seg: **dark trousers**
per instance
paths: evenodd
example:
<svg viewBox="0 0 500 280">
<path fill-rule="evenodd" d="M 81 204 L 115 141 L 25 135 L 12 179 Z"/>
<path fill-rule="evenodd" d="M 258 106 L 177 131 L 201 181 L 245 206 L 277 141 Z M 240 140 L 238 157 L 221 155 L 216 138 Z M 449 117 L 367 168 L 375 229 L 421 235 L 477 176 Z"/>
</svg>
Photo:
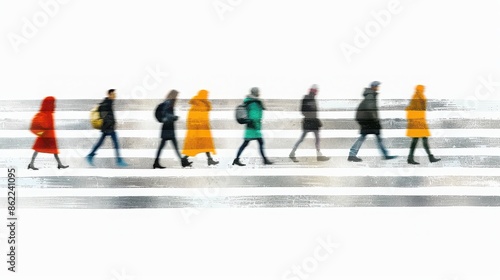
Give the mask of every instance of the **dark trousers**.
<svg viewBox="0 0 500 280">
<path fill-rule="evenodd" d="M 244 150 L 248 145 L 250 141 L 254 140 L 258 141 L 259 145 L 260 153 L 263 159 L 266 159 L 264 152 L 264 142 L 262 138 L 257 138 L 253 139 L 245 139 L 245 140 L 239 149 L 237 154 L 236 158 L 240 158 L 241 155 Z"/>
<path fill-rule="evenodd" d="M 180 160 L 182 157 L 179 151 L 178 146 L 177 140 L 175 138 L 171 138 L 169 139 L 162 139 L 162 140 L 158 149 L 156 156 L 156 160 L 159 160 L 160 155 L 162 150 L 166 144 L 167 141 L 172 141 L 173 146 L 176 153 Z"/>
<path fill-rule="evenodd" d="M 419 138 L 412 138 L 412 142 L 411 143 L 409 157 L 411 157 L 411 159 L 414 155 L 414 152 L 416 148 Z M 423 137 L 422 139 L 424 148 L 426 152 L 429 156 L 431 155 L 430 148 L 428 143 L 428 139 L 427 137 Z"/>
<path fill-rule="evenodd" d="M 114 131 L 110 132 L 102 132 L 102 134 L 99 140 L 95 145 L 89 156 L 90 156 L 94 157 L 96 152 L 103 143 L 106 137 L 106 136 L 110 136 L 113 142 L 115 150 L 116 158 L 121 158 L 120 155 L 118 138 L 116 132 Z"/>
</svg>

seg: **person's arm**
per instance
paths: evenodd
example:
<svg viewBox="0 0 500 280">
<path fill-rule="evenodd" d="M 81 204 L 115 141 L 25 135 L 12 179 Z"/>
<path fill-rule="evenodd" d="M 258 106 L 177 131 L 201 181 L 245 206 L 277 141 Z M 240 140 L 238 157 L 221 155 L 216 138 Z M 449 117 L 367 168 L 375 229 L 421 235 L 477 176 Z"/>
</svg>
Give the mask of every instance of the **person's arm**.
<svg viewBox="0 0 500 280">
<path fill-rule="evenodd" d="M 256 122 L 258 121 L 255 113 L 258 108 L 256 108 L 256 106 L 260 106 L 257 101 L 251 101 L 247 103 L 247 107 L 248 117 L 249 120 L 247 124 L 248 127 L 254 129 L 252 128 L 256 128 Z"/>
<path fill-rule="evenodd" d="M 308 109 L 307 106 L 307 101 L 304 97 L 304 99 L 302 99 L 301 106 L 301 112 L 304 117 L 306 117 Z"/>
<path fill-rule="evenodd" d="M 173 113 L 173 108 L 171 108 L 171 104 L 169 103 L 167 104 L 166 104 L 163 116 L 163 122 L 176 121 L 178 120 L 178 116 L 176 116 L 169 111 L 172 111 Z"/>
<path fill-rule="evenodd" d="M 375 122 L 379 121 L 378 115 L 378 111 L 377 104 L 375 97 L 373 97 L 366 100 L 367 104 L 366 103 L 367 112 L 366 112 L 369 117 L 369 121 L 371 121 Z"/>
<path fill-rule="evenodd" d="M 104 122 L 108 121 L 109 122 L 112 118 L 111 112 L 111 108 L 108 103 L 103 102 L 99 107 L 99 110 L 101 118 L 105 121 Z"/>
</svg>

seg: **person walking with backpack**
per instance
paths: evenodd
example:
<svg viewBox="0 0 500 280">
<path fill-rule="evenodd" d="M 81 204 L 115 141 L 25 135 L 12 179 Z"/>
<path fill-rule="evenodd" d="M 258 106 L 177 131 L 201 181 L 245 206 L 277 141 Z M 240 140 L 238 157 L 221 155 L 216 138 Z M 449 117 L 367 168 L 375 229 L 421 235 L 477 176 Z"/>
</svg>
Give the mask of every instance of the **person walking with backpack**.
<svg viewBox="0 0 500 280">
<path fill-rule="evenodd" d="M 315 137 L 315 143 L 318 161 L 328 161 L 330 158 L 322 155 L 320 148 L 320 141 L 319 130 L 322 125 L 321 121 L 318 119 L 317 114 L 318 109 L 315 97 L 318 93 L 318 89 L 317 85 L 313 85 L 309 90 L 309 94 L 305 95 L 302 101 L 301 107 L 301 111 L 304 117 L 302 124 L 303 131 L 301 136 L 294 146 L 289 156 L 290 159 L 295 162 L 299 162 L 295 156 L 295 153 L 298 147 L 303 141 L 308 133 L 310 132 L 314 133 Z"/>
<path fill-rule="evenodd" d="M 244 104 L 247 109 L 247 116 L 248 118 L 245 131 L 244 140 L 237 153 L 237 155 L 232 164 L 240 166 L 244 166 L 247 165 L 240 162 L 240 157 L 245 148 L 248 146 L 249 142 L 254 140 L 258 141 L 261 155 L 265 165 L 274 164 L 266 158 L 264 151 L 264 143 L 261 130 L 262 128 L 262 123 L 263 111 L 265 109 L 261 100 L 259 97 L 260 93 L 258 87 L 253 87 L 250 94 L 243 100 Z"/>
<path fill-rule="evenodd" d="M 175 123 L 178 119 L 174 112 L 174 108 L 176 103 L 179 92 L 175 90 L 171 90 L 168 94 L 165 101 L 157 106 L 155 116 L 163 123 L 161 131 L 161 140 L 156 156 L 153 166 L 153 170 L 157 168 L 162 169 L 167 167 L 162 166 L 159 161 L 162 149 L 163 149 L 167 141 L 172 141 L 173 147 L 175 152 L 181 161 L 181 166 L 186 167 L 191 166 L 192 162 L 188 161 L 187 157 L 182 157 L 179 151 L 178 144 L 176 139 L 175 130 Z"/>
<path fill-rule="evenodd" d="M 100 138 L 91 151 L 86 157 L 87 162 L 92 166 L 94 166 L 93 160 L 96 152 L 103 143 L 106 137 L 109 136 L 111 137 L 115 150 L 116 160 L 116 164 L 120 167 L 125 167 L 129 165 L 124 161 L 120 155 L 120 151 L 117 133 L 116 133 L 115 129 L 116 123 L 114 112 L 113 104 L 116 97 L 116 89 L 109 89 L 107 93 L 107 97 L 100 103 L 99 108 L 99 112 L 102 119 L 102 123 L 101 130 L 102 133 Z"/>
<path fill-rule="evenodd" d="M 407 114 L 407 136 L 412 138 L 409 155 L 407 161 L 408 164 L 418 165 L 419 163 L 414 160 L 414 152 L 418 142 L 419 138 L 422 138 L 424 148 L 429 157 L 429 161 L 432 163 L 440 161 L 442 159 L 437 158 L 430 152 L 430 148 L 428 142 L 428 137 L 430 137 L 430 132 L 426 120 L 426 116 L 427 100 L 424 94 L 425 87 L 422 85 L 417 85 L 413 96 L 409 104 L 406 108 Z"/>
<path fill-rule="evenodd" d="M 392 156 L 388 154 L 388 152 L 384 146 L 380 134 L 381 126 L 378 114 L 378 107 L 377 102 L 378 90 L 381 83 L 377 81 L 375 81 L 370 84 L 370 88 L 365 88 L 363 95 L 365 99 L 360 104 L 357 110 L 356 119 L 360 126 L 360 136 L 351 148 L 348 157 L 348 161 L 355 162 L 360 162 L 363 160 L 356 156 L 360 148 L 365 140 L 367 135 L 372 134 L 376 135 L 378 146 L 383 155 L 383 158 L 387 160 L 396 158 L 398 156 Z"/>
<path fill-rule="evenodd" d="M 33 154 L 32 159 L 28 166 L 28 169 L 39 170 L 39 169 L 35 167 L 34 163 L 38 153 L 48 153 L 53 154 L 58 164 L 57 169 L 64 169 L 70 167 L 67 165 L 63 165 L 58 155 L 59 153 L 55 131 L 54 117 L 53 116 L 55 109 L 55 98 L 52 96 L 47 96 L 42 102 L 40 110 L 35 116 L 32 121 L 31 128 L 30 130 L 37 136 L 37 138 L 33 146 L 34 153 Z"/>
<path fill-rule="evenodd" d="M 215 149 L 210 127 L 209 114 L 212 107 L 211 103 L 208 99 L 208 90 L 200 90 L 197 95 L 192 98 L 189 102 L 191 105 L 187 119 L 187 132 L 182 153 L 187 157 L 193 157 L 200 153 L 205 153 L 207 157 L 207 166 L 216 165 L 220 162 L 213 160 L 211 153 L 215 155 Z"/>
</svg>

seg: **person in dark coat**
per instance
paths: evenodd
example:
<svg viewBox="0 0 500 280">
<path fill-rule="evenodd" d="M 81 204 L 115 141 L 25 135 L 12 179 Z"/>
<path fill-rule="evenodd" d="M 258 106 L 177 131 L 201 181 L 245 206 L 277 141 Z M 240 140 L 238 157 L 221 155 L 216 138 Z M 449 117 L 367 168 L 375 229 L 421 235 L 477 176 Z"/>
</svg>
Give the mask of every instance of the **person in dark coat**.
<svg viewBox="0 0 500 280">
<path fill-rule="evenodd" d="M 121 167 L 125 167 L 129 165 L 121 158 L 120 154 L 118 138 L 115 129 L 116 122 L 114 114 L 113 104 L 116 97 L 116 89 L 109 89 L 107 96 L 100 104 L 99 109 L 100 115 L 103 120 L 103 124 L 101 128 L 102 135 L 99 140 L 95 145 L 92 150 L 86 157 L 88 163 L 93 166 L 93 159 L 96 154 L 96 152 L 103 143 L 106 137 L 106 136 L 110 136 L 113 142 L 115 150 L 116 158 L 116 164 Z"/>
<path fill-rule="evenodd" d="M 318 161 L 328 161 L 330 158 L 322 155 L 320 148 L 320 140 L 319 131 L 322 124 L 320 120 L 318 119 L 317 114 L 318 109 L 315 97 L 317 96 L 318 90 L 317 85 L 313 85 L 309 91 L 309 94 L 305 95 L 302 101 L 301 107 L 301 111 L 304 117 L 302 124 L 303 132 L 301 136 L 294 146 L 289 156 L 290 159 L 295 162 L 299 162 L 295 156 L 295 153 L 298 147 L 303 141 L 308 133 L 310 132 L 314 133 L 315 137 L 315 143 Z"/>
<path fill-rule="evenodd" d="M 348 161 L 356 162 L 360 162 L 363 160 L 359 158 L 358 159 L 357 154 L 367 135 L 372 134 L 376 136 L 379 149 L 380 149 L 383 155 L 384 159 L 393 159 L 397 157 L 389 155 L 388 152 L 384 146 L 380 134 L 381 126 L 378 114 L 377 96 L 380 83 L 381 82 L 375 81 L 371 83 L 370 88 L 365 88 L 363 95 L 364 99 L 358 107 L 356 115 L 356 120 L 359 124 L 361 128 L 360 131 L 360 136 L 351 148 L 349 154 Z"/>
<path fill-rule="evenodd" d="M 240 157 L 244 150 L 248 145 L 250 141 L 256 140 L 259 144 L 259 150 L 265 165 L 269 165 L 274 164 L 265 156 L 264 149 L 264 141 L 262 135 L 262 124 L 263 112 L 265 109 L 261 99 L 259 98 L 260 92 L 258 87 L 252 87 L 250 93 L 243 101 L 246 105 L 249 121 L 246 125 L 244 140 L 237 153 L 237 155 L 232 164 L 232 165 L 245 166 L 240 160 Z"/>
<path fill-rule="evenodd" d="M 188 161 L 187 157 L 182 157 L 179 151 L 178 144 L 176 139 L 175 130 L 175 123 L 178 119 L 174 112 L 174 109 L 177 98 L 179 92 L 175 90 L 171 90 L 167 96 L 165 101 L 160 105 L 162 109 L 162 114 L 161 112 L 162 119 L 161 142 L 157 151 L 156 157 L 153 166 L 154 169 L 158 168 L 162 169 L 166 168 L 164 166 L 160 165 L 159 160 L 161 152 L 165 145 L 168 140 L 172 141 L 173 146 L 174 150 L 181 161 L 182 168 L 183 167 L 191 166 L 192 162 Z"/>
<path fill-rule="evenodd" d="M 38 154 L 39 153 L 48 153 L 53 154 L 58 164 L 57 169 L 64 169 L 70 167 L 62 164 L 58 155 L 59 153 L 56 136 L 55 129 L 54 119 L 53 115 L 55 110 L 55 98 L 52 96 L 47 96 L 42 102 L 40 110 L 33 119 L 31 126 L 31 131 L 38 136 L 33 146 L 34 153 L 33 154 L 32 159 L 28 166 L 28 169 L 37 170 L 39 169 L 35 167 L 34 162 Z"/>
</svg>

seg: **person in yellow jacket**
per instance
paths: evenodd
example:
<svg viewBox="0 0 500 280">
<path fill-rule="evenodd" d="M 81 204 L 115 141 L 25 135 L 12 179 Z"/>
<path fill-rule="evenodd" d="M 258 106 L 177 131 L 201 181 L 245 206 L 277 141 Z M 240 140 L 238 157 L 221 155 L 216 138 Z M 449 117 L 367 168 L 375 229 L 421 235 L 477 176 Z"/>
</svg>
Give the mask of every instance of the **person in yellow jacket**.
<svg viewBox="0 0 500 280">
<path fill-rule="evenodd" d="M 427 102 L 426 98 L 424 94 L 425 87 L 422 85 L 417 85 L 415 92 L 410 103 L 406 108 L 408 125 L 407 123 L 407 136 L 412 138 L 411 146 L 410 151 L 407 162 L 415 165 L 419 163 L 414 160 L 414 152 L 419 139 L 422 138 L 424 148 L 428 156 L 431 163 L 440 161 L 442 159 L 435 158 L 433 154 L 431 154 L 430 149 L 428 142 L 428 138 L 431 135 L 426 120 L 426 112 Z"/>
<path fill-rule="evenodd" d="M 215 165 L 220 162 L 213 160 L 211 155 L 216 153 L 210 127 L 209 114 L 212 108 L 211 103 L 208 99 L 208 90 L 200 90 L 197 95 L 190 100 L 191 107 L 188 114 L 187 121 L 187 132 L 182 153 L 184 154 L 186 158 L 190 156 L 193 157 L 200 153 L 204 153 L 207 155 L 208 165 Z"/>
</svg>

